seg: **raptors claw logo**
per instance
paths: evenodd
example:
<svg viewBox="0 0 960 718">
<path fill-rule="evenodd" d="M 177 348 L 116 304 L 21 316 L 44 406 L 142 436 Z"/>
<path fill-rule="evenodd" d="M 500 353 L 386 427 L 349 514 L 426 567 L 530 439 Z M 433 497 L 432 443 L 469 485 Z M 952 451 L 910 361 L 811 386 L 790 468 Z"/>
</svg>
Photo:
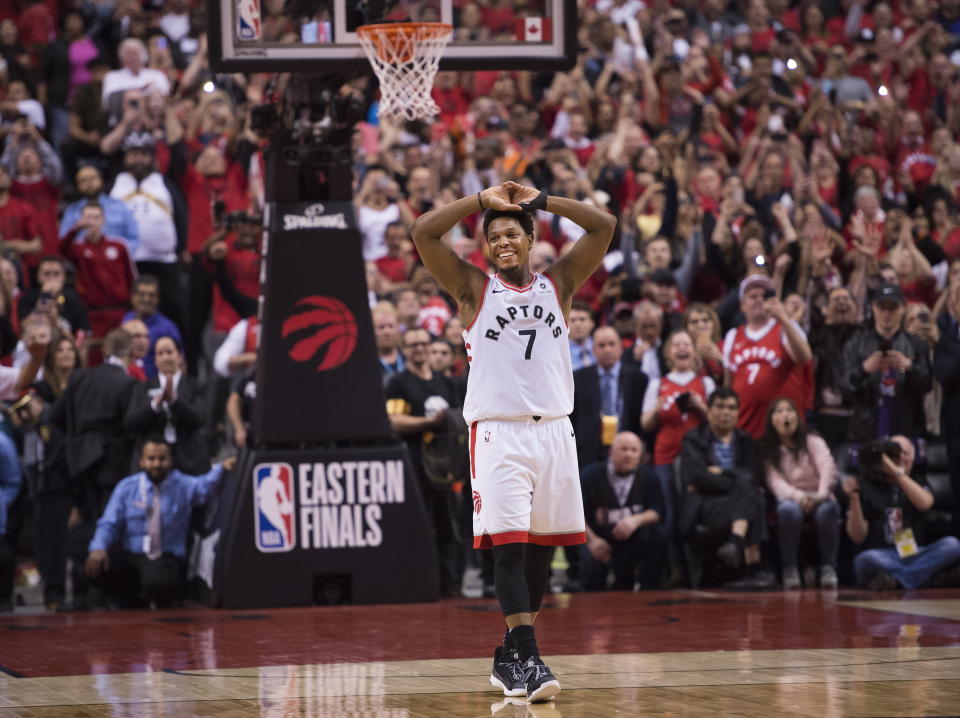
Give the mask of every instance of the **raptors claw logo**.
<svg viewBox="0 0 960 718">
<path fill-rule="evenodd" d="M 473 490 L 472 494 L 474 509 L 474 514 L 479 514 L 481 509 L 481 496 L 478 490 Z"/>
<path fill-rule="evenodd" d="M 316 366 L 316 371 L 320 372 L 336 368 L 347 361 L 355 349 L 357 340 L 357 328 L 355 318 L 347 307 L 335 297 L 312 295 L 300 299 L 295 305 L 300 311 L 283 321 L 282 335 L 285 340 L 292 335 L 299 335 L 289 352 L 290 358 L 297 362 L 306 362 L 314 359 L 322 352 L 321 362 Z"/>
</svg>

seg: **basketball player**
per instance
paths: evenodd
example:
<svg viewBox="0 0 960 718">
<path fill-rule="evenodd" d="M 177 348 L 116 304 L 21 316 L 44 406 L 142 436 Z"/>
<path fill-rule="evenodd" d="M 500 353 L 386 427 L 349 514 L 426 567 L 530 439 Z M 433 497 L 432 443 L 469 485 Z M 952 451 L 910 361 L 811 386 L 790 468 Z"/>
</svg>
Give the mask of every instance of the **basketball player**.
<svg viewBox="0 0 960 718">
<path fill-rule="evenodd" d="M 474 513 L 474 547 L 493 547 L 495 591 L 507 623 L 504 641 L 495 651 L 491 683 L 511 696 L 526 695 L 529 701 L 547 700 L 560 692 L 559 683 L 540 658 L 533 627 L 547 584 L 554 547 L 585 543 L 584 521 L 574 436 L 568 417 L 573 407 L 573 386 L 567 323 L 573 295 L 602 262 L 617 223 L 614 217 L 592 206 L 507 181 L 424 214 L 416 220 L 411 234 L 427 268 L 459 304 L 470 370 L 463 414 L 471 429 L 470 439 Z M 542 209 L 569 219 L 586 230 L 570 252 L 543 273 L 531 273 L 528 254 L 534 242 L 534 211 Z M 461 218 L 484 210 L 483 228 L 490 258 L 497 271 L 490 276 L 459 258 L 441 239 Z"/>
</svg>

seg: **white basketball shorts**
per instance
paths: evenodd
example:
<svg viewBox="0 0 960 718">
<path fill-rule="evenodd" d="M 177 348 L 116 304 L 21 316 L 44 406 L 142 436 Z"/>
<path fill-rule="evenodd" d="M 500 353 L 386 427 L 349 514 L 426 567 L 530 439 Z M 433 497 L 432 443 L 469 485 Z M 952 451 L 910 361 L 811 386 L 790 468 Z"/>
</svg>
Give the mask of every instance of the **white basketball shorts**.
<svg viewBox="0 0 960 718">
<path fill-rule="evenodd" d="M 474 548 L 489 548 L 495 545 L 522 542 L 550 546 L 576 545 L 585 542 L 585 522 L 574 434 L 570 420 L 565 417 L 536 419 L 532 417 L 516 420 L 480 420 L 471 425 L 470 442 L 474 535 Z"/>
</svg>

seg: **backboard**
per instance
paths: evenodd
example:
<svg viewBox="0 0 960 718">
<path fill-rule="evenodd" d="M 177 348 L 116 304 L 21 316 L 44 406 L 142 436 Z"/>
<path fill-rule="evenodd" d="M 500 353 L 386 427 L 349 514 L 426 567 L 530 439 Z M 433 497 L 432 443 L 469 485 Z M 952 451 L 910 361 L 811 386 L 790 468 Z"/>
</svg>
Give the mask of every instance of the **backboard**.
<svg viewBox="0 0 960 718">
<path fill-rule="evenodd" d="M 324 73 L 370 69 L 357 38 L 356 29 L 360 25 L 403 21 L 448 23 L 454 27 L 454 35 L 440 62 L 441 70 L 477 70 L 522 69 L 553 71 L 572 68 L 576 58 L 576 0 L 506 0 L 500 9 L 481 11 L 478 5 L 468 0 L 208 0 L 208 38 L 211 67 L 220 72 L 296 71 Z"/>
</svg>

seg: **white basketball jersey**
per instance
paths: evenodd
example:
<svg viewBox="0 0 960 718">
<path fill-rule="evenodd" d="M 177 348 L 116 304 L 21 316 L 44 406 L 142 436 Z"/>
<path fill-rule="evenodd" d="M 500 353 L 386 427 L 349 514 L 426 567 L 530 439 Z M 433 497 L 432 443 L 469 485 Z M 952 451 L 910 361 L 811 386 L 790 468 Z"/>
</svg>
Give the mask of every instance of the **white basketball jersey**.
<svg viewBox="0 0 960 718">
<path fill-rule="evenodd" d="M 555 286 L 550 278 L 538 273 L 527 287 L 516 287 L 505 282 L 496 275 L 490 275 L 485 285 L 477 315 L 463 333 L 470 367 L 463 415 L 466 422 L 488 419 L 509 419 L 527 416 L 559 417 L 569 415 L 573 408 L 574 387 L 567 328 Z"/>
</svg>

